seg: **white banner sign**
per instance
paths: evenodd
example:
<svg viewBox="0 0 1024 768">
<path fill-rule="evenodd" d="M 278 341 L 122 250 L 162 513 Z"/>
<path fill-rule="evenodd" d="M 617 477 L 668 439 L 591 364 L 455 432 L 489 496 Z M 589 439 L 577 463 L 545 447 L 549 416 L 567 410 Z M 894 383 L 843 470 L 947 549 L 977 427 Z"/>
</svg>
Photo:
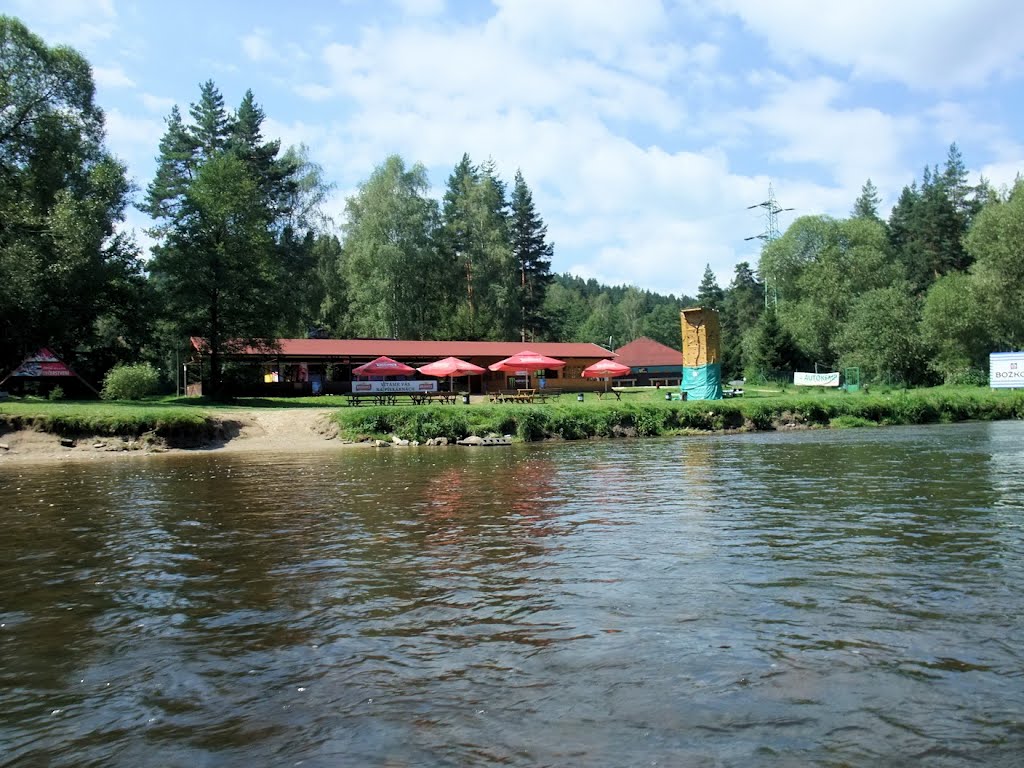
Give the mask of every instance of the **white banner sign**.
<svg viewBox="0 0 1024 768">
<path fill-rule="evenodd" d="M 990 388 L 1024 388 L 1024 353 L 1020 352 L 1011 353 L 990 353 Z"/>
<path fill-rule="evenodd" d="M 840 384 L 840 372 L 821 373 L 794 372 L 794 385 L 801 386 L 807 386 L 838 387 Z"/>
<path fill-rule="evenodd" d="M 352 391 L 356 393 L 386 392 L 391 393 L 411 393 L 437 391 L 437 380 L 405 380 L 403 381 L 352 381 Z"/>
</svg>

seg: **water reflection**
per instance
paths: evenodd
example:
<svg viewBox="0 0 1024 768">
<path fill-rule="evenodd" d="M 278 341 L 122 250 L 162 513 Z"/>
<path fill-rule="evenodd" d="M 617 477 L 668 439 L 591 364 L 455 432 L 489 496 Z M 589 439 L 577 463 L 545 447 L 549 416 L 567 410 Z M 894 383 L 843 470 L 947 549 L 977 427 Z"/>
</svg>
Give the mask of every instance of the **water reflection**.
<svg viewBox="0 0 1024 768">
<path fill-rule="evenodd" d="M 228 765 L 269 762 L 313 765 L 762 764 L 1008 764 L 1023 747 L 1020 636 L 1024 569 L 1020 498 L 1023 424 L 1005 424 L 529 446 L 489 451 L 354 451 L 342 455 L 240 458 L 203 456 L 0 471 L 7 526 L 0 546 L 0 765 Z"/>
</svg>

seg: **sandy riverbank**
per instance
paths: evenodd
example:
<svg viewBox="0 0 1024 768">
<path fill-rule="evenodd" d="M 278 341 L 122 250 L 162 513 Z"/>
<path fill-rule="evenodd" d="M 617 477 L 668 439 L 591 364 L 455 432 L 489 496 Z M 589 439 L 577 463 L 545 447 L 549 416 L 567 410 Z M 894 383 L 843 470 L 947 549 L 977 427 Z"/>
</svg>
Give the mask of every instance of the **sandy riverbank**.
<svg viewBox="0 0 1024 768">
<path fill-rule="evenodd" d="M 162 454 L 178 454 L 208 452 L 226 453 L 262 452 L 293 453 L 339 450 L 359 445 L 338 440 L 336 426 L 327 418 L 332 409 L 311 408 L 212 411 L 209 415 L 220 422 L 220 438 L 189 448 L 171 447 L 158 438 L 144 435 L 138 439 L 104 436 L 77 436 L 70 446 L 56 434 L 29 430 L 19 430 L 0 434 L 0 461 L 0 465 L 11 463 L 80 460 L 93 461 Z"/>
</svg>

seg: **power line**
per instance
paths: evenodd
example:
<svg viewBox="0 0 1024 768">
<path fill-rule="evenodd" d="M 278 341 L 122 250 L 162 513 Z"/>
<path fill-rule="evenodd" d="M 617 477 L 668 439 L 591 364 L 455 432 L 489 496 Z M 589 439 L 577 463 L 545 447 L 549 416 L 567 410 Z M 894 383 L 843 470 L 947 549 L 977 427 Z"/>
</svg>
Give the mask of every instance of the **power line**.
<svg viewBox="0 0 1024 768">
<path fill-rule="evenodd" d="M 780 207 L 775 197 L 772 185 L 769 183 L 767 200 L 747 207 L 747 209 L 763 208 L 766 222 L 765 231 L 760 234 L 744 238 L 745 242 L 759 238 L 763 243 L 767 244 L 779 238 L 780 234 L 778 226 L 778 213 L 795 210 L 789 207 L 785 208 Z M 773 306 L 777 305 L 778 296 L 777 281 L 771 280 L 769 275 L 764 275 L 765 299 L 765 306 L 768 307 L 770 299 Z"/>
</svg>

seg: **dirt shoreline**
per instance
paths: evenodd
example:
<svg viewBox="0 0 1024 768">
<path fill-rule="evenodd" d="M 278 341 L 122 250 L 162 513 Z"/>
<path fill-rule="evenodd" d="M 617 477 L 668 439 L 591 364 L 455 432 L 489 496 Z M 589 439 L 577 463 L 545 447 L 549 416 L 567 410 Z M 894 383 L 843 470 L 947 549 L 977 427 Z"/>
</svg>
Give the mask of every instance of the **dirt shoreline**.
<svg viewBox="0 0 1024 768">
<path fill-rule="evenodd" d="M 0 461 L 0 465 L 20 463 L 115 460 L 129 457 L 207 453 L 228 454 L 261 452 L 300 453 L 343 450 L 365 445 L 338 440 L 336 427 L 328 418 L 333 409 L 257 409 L 242 411 L 216 411 L 208 414 L 221 423 L 223 437 L 188 448 L 170 447 L 161 439 L 146 434 L 136 439 L 106 436 L 81 436 L 69 441 L 56 434 L 31 430 L 18 430 L 0 434 Z"/>
</svg>

